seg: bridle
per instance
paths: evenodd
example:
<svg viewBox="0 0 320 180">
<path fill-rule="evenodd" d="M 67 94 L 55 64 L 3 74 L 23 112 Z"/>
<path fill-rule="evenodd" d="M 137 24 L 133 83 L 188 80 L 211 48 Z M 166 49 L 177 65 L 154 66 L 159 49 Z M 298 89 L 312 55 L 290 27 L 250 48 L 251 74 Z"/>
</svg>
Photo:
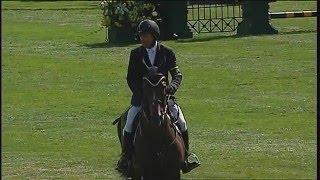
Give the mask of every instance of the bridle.
<svg viewBox="0 0 320 180">
<path fill-rule="evenodd" d="M 164 107 L 161 111 L 160 114 L 161 112 L 161 116 L 164 120 L 164 117 L 167 113 L 168 106 L 167 103 L 169 99 L 170 96 L 166 94 L 165 93 L 165 98 L 164 102 L 159 99 L 156 99 L 154 91 L 152 97 L 151 101 L 151 105 L 155 105 L 157 103 L 164 105 Z M 148 77 L 143 77 L 143 80 L 147 81 L 149 85 L 151 85 L 153 87 L 157 87 L 165 78 L 166 77 L 162 75 L 164 74 L 158 73 L 153 74 L 156 75 L 161 75 L 162 77 L 155 83 L 151 82 Z"/>
<path fill-rule="evenodd" d="M 174 131 L 174 137 L 172 141 L 168 144 L 163 145 L 156 154 L 159 158 L 162 166 L 164 165 L 165 156 L 167 151 L 168 151 L 170 146 L 171 146 L 177 141 L 178 133 L 170 119 L 170 126 L 173 127 Z M 161 117 L 164 121 L 164 119 L 170 117 L 168 113 L 168 103 L 167 103 L 170 98 L 170 96 L 169 94 L 165 94 L 165 98 L 163 103 L 160 99 L 156 99 L 154 92 L 151 100 L 151 104 L 152 106 L 156 104 L 154 103 L 164 104 L 164 108 L 161 111 Z M 157 87 L 165 78 L 161 73 L 155 73 L 155 75 L 162 75 L 162 76 L 158 81 L 154 83 L 150 81 L 147 77 L 143 77 L 143 81 L 144 80 L 150 85 L 153 87 Z M 148 119 L 145 111 L 142 111 L 142 117 L 143 115 L 145 119 Z M 167 116 L 169 117 L 165 117 L 166 116 Z"/>
</svg>

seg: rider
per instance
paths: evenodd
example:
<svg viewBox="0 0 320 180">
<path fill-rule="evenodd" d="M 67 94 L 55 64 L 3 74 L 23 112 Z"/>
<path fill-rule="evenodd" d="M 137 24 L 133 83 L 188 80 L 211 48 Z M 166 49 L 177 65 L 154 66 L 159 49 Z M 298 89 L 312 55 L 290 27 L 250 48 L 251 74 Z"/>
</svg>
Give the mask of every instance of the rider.
<svg viewBox="0 0 320 180">
<path fill-rule="evenodd" d="M 137 30 L 141 42 L 141 46 L 136 48 L 131 51 L 129 62 L 127 78 L 127 82 L 133 94 L 131 100 L 131 108 L 128 110 L 127 119 L 123 132 L 124 138 L 124 152 L 123 157 L 119 160 L 120 164 L 126 162 L 127 166 L 131 161 L 133 150 L 133 137 L 134 139 L 133 122 L 141 108 L 142 92 L 142 77 L 146 75 L 150 69 L 155 69 L 163 74 L 167 76 L 167 81 L 166 94 L 174 95 L 181 83 L 182 79 L 182 75 L 176 63 L 175 53 L 167 47 L 163 45 L 158 41 L 160 33 L 158 25 L 153 20 L 143 20 L 138 26 Z M 177 119 L 178 125 L 182 135 L 185 145 L 186 153 L 185 162 L 181 170 L 185 173 L 200 165 L 196 163 L 188 163 L 187 158 L 189 154 L 189 143 L 188 132 L 186 122 L 180 107 L 171 98 L 168 102 L 168 106 L 171 113 L 178 116 Z M 172 79 L 170 84 L 168 80 L 168 72 L 170 72 Z"/>
</svg>

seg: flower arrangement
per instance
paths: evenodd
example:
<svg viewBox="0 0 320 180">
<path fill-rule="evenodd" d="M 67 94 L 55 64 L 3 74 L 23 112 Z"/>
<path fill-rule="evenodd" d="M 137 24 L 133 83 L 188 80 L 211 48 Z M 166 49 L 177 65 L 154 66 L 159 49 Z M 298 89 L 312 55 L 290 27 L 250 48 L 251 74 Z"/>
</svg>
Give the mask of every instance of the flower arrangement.
<svg viewBox="0 0 320 180">
<path fill-rule="evenodd" d="M 141 1 L 115 0 L 102 0 L 100 3 L 100 7 L 103 12 L 103 18 L 101 24 L 102 26 L 107 27 L 113 26 L 127 28 L 136 28 L 139 22 L 145 19 L 151 19 L 155 21 L 159 21 L 160 17 L 159 13 L 157 11 L 157 4 L 148 2 Z"/>
</svg>

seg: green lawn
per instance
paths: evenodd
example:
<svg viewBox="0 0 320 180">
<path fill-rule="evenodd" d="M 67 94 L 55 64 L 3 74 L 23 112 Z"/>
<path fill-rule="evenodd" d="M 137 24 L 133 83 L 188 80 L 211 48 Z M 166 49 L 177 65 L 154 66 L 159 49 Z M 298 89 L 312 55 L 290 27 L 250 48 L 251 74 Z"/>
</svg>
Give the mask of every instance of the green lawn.
<svg viewBox="0 0 320 180">
<path fill-rule="evenodd" d="M 104 46 L 105 31 L 89 34 L 99 28 L 101 13 L 99 9 L 73 9 L 71 8 L 93 7 L 96 2 L 2 2 L 2 9 L 40 8 L 45 10 L 2 10 L 2 92 L 3 96 L 2 105 L 2 179 L 17 179 L 26 178 L 37 179 L 50 178 L 91 179 L 95 178 L 112 179 L 121 178 L 114 168 L 120 151 L 115 127 L 110 124 L 129 104 L 131 93 L 126 83 L 126 72 L 130 50 L 139 45 L 135 44 L 121 47 Z M 232 36 L 223 37 L 216 34 L 206 34 L 196 35 L 194 40 L 174 41 L 162 42 L 175 50 L 178 64 L 184 76 L 182 86 L 176 94 L 188 122 L 190 133 L 191 148 L 199 157 L 203 165 L 182 177 L 186 178 L 207 178 L 211 179 L 234 178 L 261 178 L 316 179 L 316 18 L 300 18 L 272 20 L 271 24 L 279 30 L 279 35 L 254 36 L 237 38 Z M 271 11 L 309 9 L 316 9 L 316 2 L 278 2 L 271 5 Z M 49 10 L 55 8 L 70 8 L 70 10 Z"/>
</svg>

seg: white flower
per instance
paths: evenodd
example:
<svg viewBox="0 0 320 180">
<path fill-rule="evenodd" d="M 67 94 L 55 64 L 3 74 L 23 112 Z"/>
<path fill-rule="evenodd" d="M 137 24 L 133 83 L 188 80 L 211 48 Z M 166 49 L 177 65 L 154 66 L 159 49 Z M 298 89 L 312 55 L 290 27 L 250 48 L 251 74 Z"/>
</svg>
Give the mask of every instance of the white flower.
<svg viewBox="0 0 320 180">
<path fill-rule="evenodd" d="M 119 4 L 118 8 L 120 8 L 120 14 L 124 15 L 125 12 L 129 12 L 128 8 L 127 8 L 125 3 L 121 4 Z"/>
<path fill-rule="evenodd" d="M 123 11 L 124 9 L 124 12 L 129 12 L 129 9 L 126 7 L 124 7 Z"/>
<path fill-rule="evenodd" d="M 152 14 L 152 16 L 157 16 L 159 14 L 155 11 L 153 11 Z"/>
<path fill-rule="evenodd" d="M 115 14 L 118 14 L 120 11 L 120 7 L 118 6 L 115 10 Z"/>
<path fill-rule="evenodd" d="M 108 14 L 108 9 L 105 9 L 104 13 L 103 13 L 106 17 Z"/>
<path fill-rule="evenodd" d="M 100 5 L 100 9 L 102 9 L 103 11 L 104 7 L 105 7 L 103 2 L 101 2 Z"/>
<path fill-rule="evenodd" d="M 100 7 L 102 10 L 108 5 L 107 2 L 108 1 L 103 0 L 102 2 L 101 0 Z"/>
</svg>

